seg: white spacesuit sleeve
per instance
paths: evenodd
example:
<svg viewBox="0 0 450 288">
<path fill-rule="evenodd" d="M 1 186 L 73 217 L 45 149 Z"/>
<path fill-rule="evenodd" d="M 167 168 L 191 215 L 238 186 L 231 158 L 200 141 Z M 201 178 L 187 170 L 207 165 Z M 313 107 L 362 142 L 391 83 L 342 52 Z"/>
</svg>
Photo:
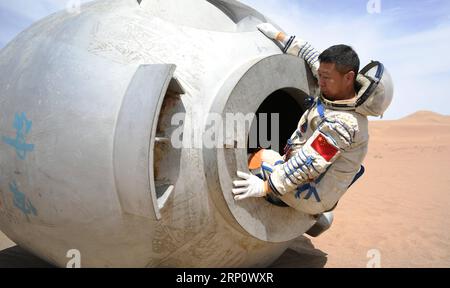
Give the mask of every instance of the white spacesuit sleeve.
<svg viewBox="0 0 450 288">
<path fill-rule="evenodd" d="M 318 78 L 319 59 L 320 52 L 315 49 L 311 44 L 304 40 L 300 38 L 294 37 L 296 36 L 291 36 L 287 42 L 285 43 L 285 47 L 283 52 L 296 56 L 300 57 L 306 61 L 310 67 L 315 77 Z"/>
<path fill-rule="evenodd" d="M 358 129 L 356 119 L 346 116 L 343 117 L 334 115 L 330 117 L 325 118 L 313 134 L 299 151 L 286 162 L 281 165 L 277 165 L 269 178 L 269 185 L 272 191 L 280 196 L 296 190 L 301 185 L 313 181 L 326 171 L 329 166 L 338 158 L 341 152 L 349 148 L 352 144 Z"/>
</svg>

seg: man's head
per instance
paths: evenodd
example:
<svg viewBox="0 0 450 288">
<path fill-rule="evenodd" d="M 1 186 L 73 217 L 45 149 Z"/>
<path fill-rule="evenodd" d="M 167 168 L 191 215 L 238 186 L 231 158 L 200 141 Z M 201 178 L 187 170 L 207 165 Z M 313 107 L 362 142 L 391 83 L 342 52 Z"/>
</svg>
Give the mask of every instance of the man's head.
<svg viewBox="0 0 450 288">
<path fill-rule="evenodd" d="M 355 96 L 355 92 L 354 88 L 357 74 L 358 74 L 360 62 L 357 54 L 350 46 L 344 45 L 336 45 L 325 50 L 319 57 L 320 64 L 319 71 L 319 84 L 322 93 L 327 99 L 332 101 L 350 99 Z"/>
</svg>

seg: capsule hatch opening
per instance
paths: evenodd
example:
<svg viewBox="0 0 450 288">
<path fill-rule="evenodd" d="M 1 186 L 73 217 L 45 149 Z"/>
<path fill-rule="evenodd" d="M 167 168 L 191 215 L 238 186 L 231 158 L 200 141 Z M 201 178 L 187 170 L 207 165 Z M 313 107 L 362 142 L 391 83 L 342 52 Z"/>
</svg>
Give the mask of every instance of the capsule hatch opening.
<svg viewBox="0 0 450 288">
<path fill-rule="evenodd" d="M 156 136 L 154 140 L 153 163 L 154 182 L 158 205 L 159 210 L 163 209 L 169 199 L 177 181 L 181 163 L 181 147 L 172 141 L 178 141 L 182 142 L 182 134 L 177 137 L 173 137 L 175 130 L 180 129 L 184 123 L 185 109 L 181 100 L 181 95 L 186 93 L 176 78 L 172 78 L 165 96 L 160 110 L 156 132 Z M 172 120 L 175 116 L 179 121 L 177 126 L 172 125 Z"/>
<path fill-rule="evenodd" d="M 297 128 L 298 123 L 306 110 L 305 100 L 308 95 L 297 89 L 289 88 L 285 88 L 276 91 L 269 95 L 259 107 L 255 114 L 257 114 L 253 121 L 250 130 L 247 143 L 247 152 L 249 156 L 255 153 L 262 148 L 265 149 L 271 149 L 282 155 L 284 154 L 284 148 L 288 140 Z M 287 207 L 289 206 L 274 196 L 270 195 L 265 199 L 275 205 L 282 207 Z"/>
</svg>

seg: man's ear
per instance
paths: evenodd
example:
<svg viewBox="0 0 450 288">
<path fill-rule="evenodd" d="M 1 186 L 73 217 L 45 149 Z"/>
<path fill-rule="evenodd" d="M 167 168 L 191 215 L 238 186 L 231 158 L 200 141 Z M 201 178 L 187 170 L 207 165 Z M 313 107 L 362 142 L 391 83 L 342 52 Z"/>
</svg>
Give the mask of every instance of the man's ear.
<svg viewBox="0 0 450 288">
<path fill-rule="evenodd" d="M 356 76 L 354 71 L 351 71 L 347 73 L 346 72 L 345 76 L 344 76 L 347 82 L 353 83 L 355 79 L 355 75 Z"/>
</svg>

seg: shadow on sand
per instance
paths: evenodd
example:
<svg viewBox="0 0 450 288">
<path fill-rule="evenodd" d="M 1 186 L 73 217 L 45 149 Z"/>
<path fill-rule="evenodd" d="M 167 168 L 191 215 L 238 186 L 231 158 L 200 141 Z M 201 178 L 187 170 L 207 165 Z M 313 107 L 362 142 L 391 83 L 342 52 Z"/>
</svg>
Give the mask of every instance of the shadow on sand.
<svg viewBox="0 0 450 288">
<path fill-rule="evenodd" d="M 22 248 L 18 246 L 14 246 L 0 251 L 0 268 L 56 268 L 56 267 L 44 261 L 28 252 Z"/>
<path fill-rule="evenodd" d="M 310 239 L 304 236 L 301 236 L 295 240 L 288 250 L 287 250 L 275 261 L 268 268 L 323 268 L 327 262 L 327 254 L 320 250 L 315 248 Z"/>
<path fill-rule="evenodd" d="M 315 248 L 312 243 L 307 237 L 302 236 L 294 241 L 293 245 L 280 256 L 269 268 L 323 268 L 327 261 L 327 254 Z M 0 268 L 56 268 L 56 267 L 35 256 L 18 246 L 15 246 L 10 248 L 0 251 Z"/>
</svg>

